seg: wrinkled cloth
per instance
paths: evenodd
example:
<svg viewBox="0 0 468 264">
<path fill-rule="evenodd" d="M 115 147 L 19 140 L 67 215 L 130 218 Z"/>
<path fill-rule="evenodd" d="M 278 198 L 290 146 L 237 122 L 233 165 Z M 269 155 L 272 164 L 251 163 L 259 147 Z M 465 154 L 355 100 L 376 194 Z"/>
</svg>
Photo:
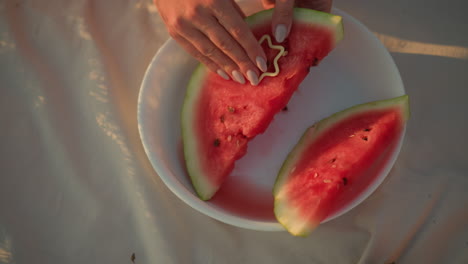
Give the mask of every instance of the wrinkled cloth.
<svg viewBox="0 0 468 264">
<path fill-rule="evenodd" d="M 334 6 L 357 18 L 373 31 L 388 48 L 398 67 L 411 101 L 411 115 L 404 144 L 397 162 L 385 181 L 368 199 L 345 215 L 322 225 L 307 238 L 294 237 L 285 232 L 259 232 L 230 226 L 197 212 L 177 198 L 162 182 L 147 159 L 138 133 L 137 98 L 145 70 L 153 56 L 169 37 L 153 3 L 145 0 L 80 0 L 70 1 L 48 0 L 7 0 L 0 4 L 0 263 L 131 263 L 133 254 L 135 263 L 372 263 L 468 263 L 468 103 L 468 37 L 466 33 L 468 2 L 461 0 L 439 1 L 431 0 L 399 1 L 369 0 L 355 1 L 335 0 Z"/>
</svg>

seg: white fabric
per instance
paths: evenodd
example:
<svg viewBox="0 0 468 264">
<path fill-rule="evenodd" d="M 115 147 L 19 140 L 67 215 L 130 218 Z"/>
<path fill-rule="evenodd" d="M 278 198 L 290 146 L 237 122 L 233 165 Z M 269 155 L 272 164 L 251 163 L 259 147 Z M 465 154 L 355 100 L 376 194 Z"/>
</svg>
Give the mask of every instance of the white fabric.
<svg viewBox="0 0 468 264">
<path fill-rule="evenodd" d="M 412 114 L 403 148 L 396 165 L 383 185 L 365 202 L 347 214 L 321 226 L 308 238 L 293 237 L 285 232 L 257 232 L 226 225 L 199 213 L 183 203 L 169 191 L 153 170 L 143 150 L 137 128 L 137 97 L 144 72 L 152 57 L 168 36 L 155 7 L 147 0 L 78 0 L 72 1 L 50 0 L 7 0 L 0 3 L 0 263 L 131 263 L 131 254 L 135 253 L 135 263 L 389 263 L 468 263 L 468 118 L 468 86 L 468 37 L 466 33 L 468 2 L 460 0 L 440 1 L 432 0 L 398 1 L 370 0 L 353 1 L 335 0 L 335 6 L 359 19 L 378 35 L 392 53 L 411 99 Z"/>
</svg>

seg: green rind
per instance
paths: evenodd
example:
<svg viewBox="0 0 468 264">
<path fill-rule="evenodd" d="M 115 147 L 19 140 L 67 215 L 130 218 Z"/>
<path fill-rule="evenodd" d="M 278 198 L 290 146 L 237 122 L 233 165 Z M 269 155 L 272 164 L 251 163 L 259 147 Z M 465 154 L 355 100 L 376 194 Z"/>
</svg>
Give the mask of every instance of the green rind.
<svg viewBox="0 0 468 264">
<path fill-rule="evenodd" d="M 357 105 L 338 112 L 316 123 L 307 129 L 293 149 L 288 155 L 279 172 L 273 188 L 274 202 L 274 209 L 275 215 L 281 225 L 282 225 L 292 234 L 298 236 L 307 236 L 313 229 L 315 225 L 300 232 L 291 232 L 292 227 L 283 221 L 280 221 L 282 213 L 278 208 L 281 206 L 281 208 L 288 207 L 286 200 L 283 204 L 279 205 L 278 195 L 282 187 L 287 179 L 288 173 L 292 168 L 294 164 L 298 162 L 306 148 L 320 135 L 322 131 L 325 131 L 333 125 L 342 120 L 346 119 L 352 115 L 372 110 L 376 110 L 389 108 L 398 107 L 402 110 L 403 122 L 405 122 L 410 118 L 409 103 L 409 99 L 408 94 L 395 98 L 371 102 Z"/>
<path fill-rule="evenodd" d="M 314 10 L 310 9 L 300 8 L 294 8 L 293 13 L 293 18 L 294 22 L 306 23 L 311 24 L 320 24 L 329 28 L 330 30 L 335 32 L 335 45 L 340 41 L 341 41 L 344 35 L 344 30 L 342 21 L 342 17 L 324 12 Z M 271 20 L 273 13 L 273 9 L 268 9 L 270 10 L 265 10 L 248 17 L 245 19 L 251 28 L 252 27 L 263 24 L 266 22 Z"/>
<path fill-rule="evenodd" d="M 184 149 L 184 157 L 186 164 L 187 170 L 197 195 L 203 200 L 208 200 L 217 192 L 217 187 L 213 186 L 204 176 L 198 159 L 197 145 L 198 141 L 194 135 L 191 121 L 195 118 L 193 110 L 198 98 L 202 83 L 208 71 L 204 65 L 200 64 L 194 72 L 189 82 L 184 100 L 181 116 L 182 138 Z M 320 24 L 329 27 L 331 31 L 335 32 L 335 44 L 342 39 L 343 33 L 342 18 L 338 16 L 326 13 L 308 9 L 294 8 L 294 20 L 299 22 Z M 245 19 L 251 28 L 271 20 L 273 10 L 269 9 L 255 14 Z"/>
<path fill-rule="evenodd" d="M 181 116 L 182 139 L 184 148 L 184 157 L 187 169 L 188 172 L 197 195 L 203 200 L 208 200 L 213 196 L 216 191 L 216 188 L 210 184 L 206 177 L 204 177 L 198 159 L 192 157 L 198 157 L 197 146 L 198 141 L 193 133 L 192 122 L 190 121 L 194 120 L 195 116 L 194 106 L 198 98 L 199 92 L 202 86 L 200 84 L 206 75 L 208 69 L 200 63 L 190 80 L 184 100 Z"/>
</svg>

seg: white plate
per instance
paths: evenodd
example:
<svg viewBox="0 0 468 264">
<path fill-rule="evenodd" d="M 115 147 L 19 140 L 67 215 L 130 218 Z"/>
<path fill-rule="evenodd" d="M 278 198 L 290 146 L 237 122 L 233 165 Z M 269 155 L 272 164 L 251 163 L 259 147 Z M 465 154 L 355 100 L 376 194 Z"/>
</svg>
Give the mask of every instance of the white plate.
<svg viewBox="0 0 468 264">
<path fill-rule="evenodd" d="M 315 122 L 335 112 L 360 103 L 400 96 L 405 93 L 400 76 L 395 64 L 386 49 L 370 31 L 355 19 L 340 10 L 332 12 L 344 17 L 345 38 L 321 63 L 318 67 L 313 67 L 289 103 L 289 110 L 278 114 L 266 132 L 250 142 L 247 155 L 237 162 L 235 170 L 217 195 L 207 203 L 197 198 L 184 168 L 181 141 L 180 114 L 187 84 L 197 62 L 180 48 L 173 39 L 167 41 L 154 57 L 146 72 L 140 92 L 138 106 L 138 117 L 139 129 L 143 145 L 150 161 L 155 170 L 170 190 L 194 209 L 223 222 L 241 227 L 259 230 L 284 230 L 273 216 L 273 200 L 271 192 L 277 173 L 286 156 L 305 130 Z M 385 168 L 375 181 L 364 193 L 348 206 L 330 217 L 326 221 L 345 213 L 367 198 L 382 182 L 393 165 L 400 150 L 404 134 Z"/>
</svg>

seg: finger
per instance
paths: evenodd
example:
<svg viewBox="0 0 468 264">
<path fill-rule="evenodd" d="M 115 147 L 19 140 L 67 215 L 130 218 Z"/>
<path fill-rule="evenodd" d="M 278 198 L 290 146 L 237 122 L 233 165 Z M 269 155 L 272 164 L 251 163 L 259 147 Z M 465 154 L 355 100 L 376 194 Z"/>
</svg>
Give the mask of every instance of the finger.
<svg viewBox="0 0 468 264">
<path fill-rule="evenodd" d="M 259 71 L 257 66 L 252 61 L 258 61 L 258 64 L 261 65 L 264 70 L 266 70 L 266 61 L 263 57 L 259 56 L 252 56 L 258 59 L 251 59 L 246 51 L 239 42 L 239 39 L 235 39 L 223 26 L 220 25 L 216 27 L 210 28 L 207 32 L 213 42 L 220 49 L 236 63 L 240 70 L 243 75 L 249 80 L 251 84 L 256 85 L 258 82 Z M 253 41 L 256 45 L 257 43 L 255 37 Z"/>
<path fill-rule="evenodd" d="M 246 17 L 245 13 L 242 10 L 236 2 L 233 1 L 235 0 L 231 0 L 231 2 L 232 6 L 236 9 L 239 14 L 241 15 L 242 19 L 245 19 Z"/>
<path fill-rule="evenodd" d="M 229 58 L 236 64 L 240 71 L 231 73 L 235 80 L 241 83 L 245 83 L 244 76 L 255 86 L 258 82 L 258 76 L 259 72 L 248 56 L 245 51 L 233 37 L 221 26 L 216 18 L 209 16 L 205 16 L 199 23 L 195 22 L 195 26 L 199 28 L 206 36 L 217 48 L 222 53 Z M 212 59 L 217 62 L 216 58 L 210 57 Z"/>
<path fill-rule="evenodd" d="M 238 69 L 235 63 L 218 49 L 214 45 L 205 35 L 192 25 L 191 21 L 184 19 L 176 19 L 174 23 L 170 23 L 169 32 L 170 36 L 174 38 L 179 43 L 184 47 L 184 49 L 214 72 L 216 72 L 224 78 L 227 79 L 226 77 L 227 73 L 231 73 L 231 78 L 234 74 L 234 71 Z M 200 14 L 192 18 L 193 21 L 198 20 Z"/>
<path fill-rule="evenodd" d="M 277 0 L 276 2 L 272 20 L 272 29 L 274 33 L 275 38 L 278 43 L 280 43 L 284 41 L 288 35 L 290 31 L 292 23 L 293 10 L 294 4 L 294 0 Z"/>
<path fill-rule="evenodd" d="M 230 79 L 229 75 L 216 63 L 212 61 L 212 60 L 205 56 L 194 46 L 187 40 L 183 37 L 181 35 L 173 37 L 186 51 L 196 59 L 202 63 L 210 70 L 216 73 L 222 77 L 223 79 L 228 80 Z"/>
<path fill-rule="evenodd" d="M 235 7 L 238 5 L 232 1 L 230 2 L 226 2 L 226 7 L 219 10 L 215 14 L 219 22 L 224 28 L 240 45 L 244 52 L 240 51 L 242 53 L 246 53 L 252 63 L 253 63 L 262 71 L 267 71 L 266 60 L 266 55 L 264 51 L 253 34 L 247 23 L 243 20 L 241 16 L 237 16 L 227 13 L 226 10 L 230 10 L 229 5 Z"/>
<path fill-rule="evenodd" d="M 203 56 L 207 57 L 222 68 L 226 72 L 230 75 L 232 79 L 242 84 L 246 83 L 245 82 L 244 74 L 242 74 L 242 69 L 239 69 L 235 62 L 213 43 L 211 38 L 210 39 L 201 32 L 195 29 L 196 30 L 185 31 L 183 36 L 195 46 L 195 47 Z"/>
</svg>

